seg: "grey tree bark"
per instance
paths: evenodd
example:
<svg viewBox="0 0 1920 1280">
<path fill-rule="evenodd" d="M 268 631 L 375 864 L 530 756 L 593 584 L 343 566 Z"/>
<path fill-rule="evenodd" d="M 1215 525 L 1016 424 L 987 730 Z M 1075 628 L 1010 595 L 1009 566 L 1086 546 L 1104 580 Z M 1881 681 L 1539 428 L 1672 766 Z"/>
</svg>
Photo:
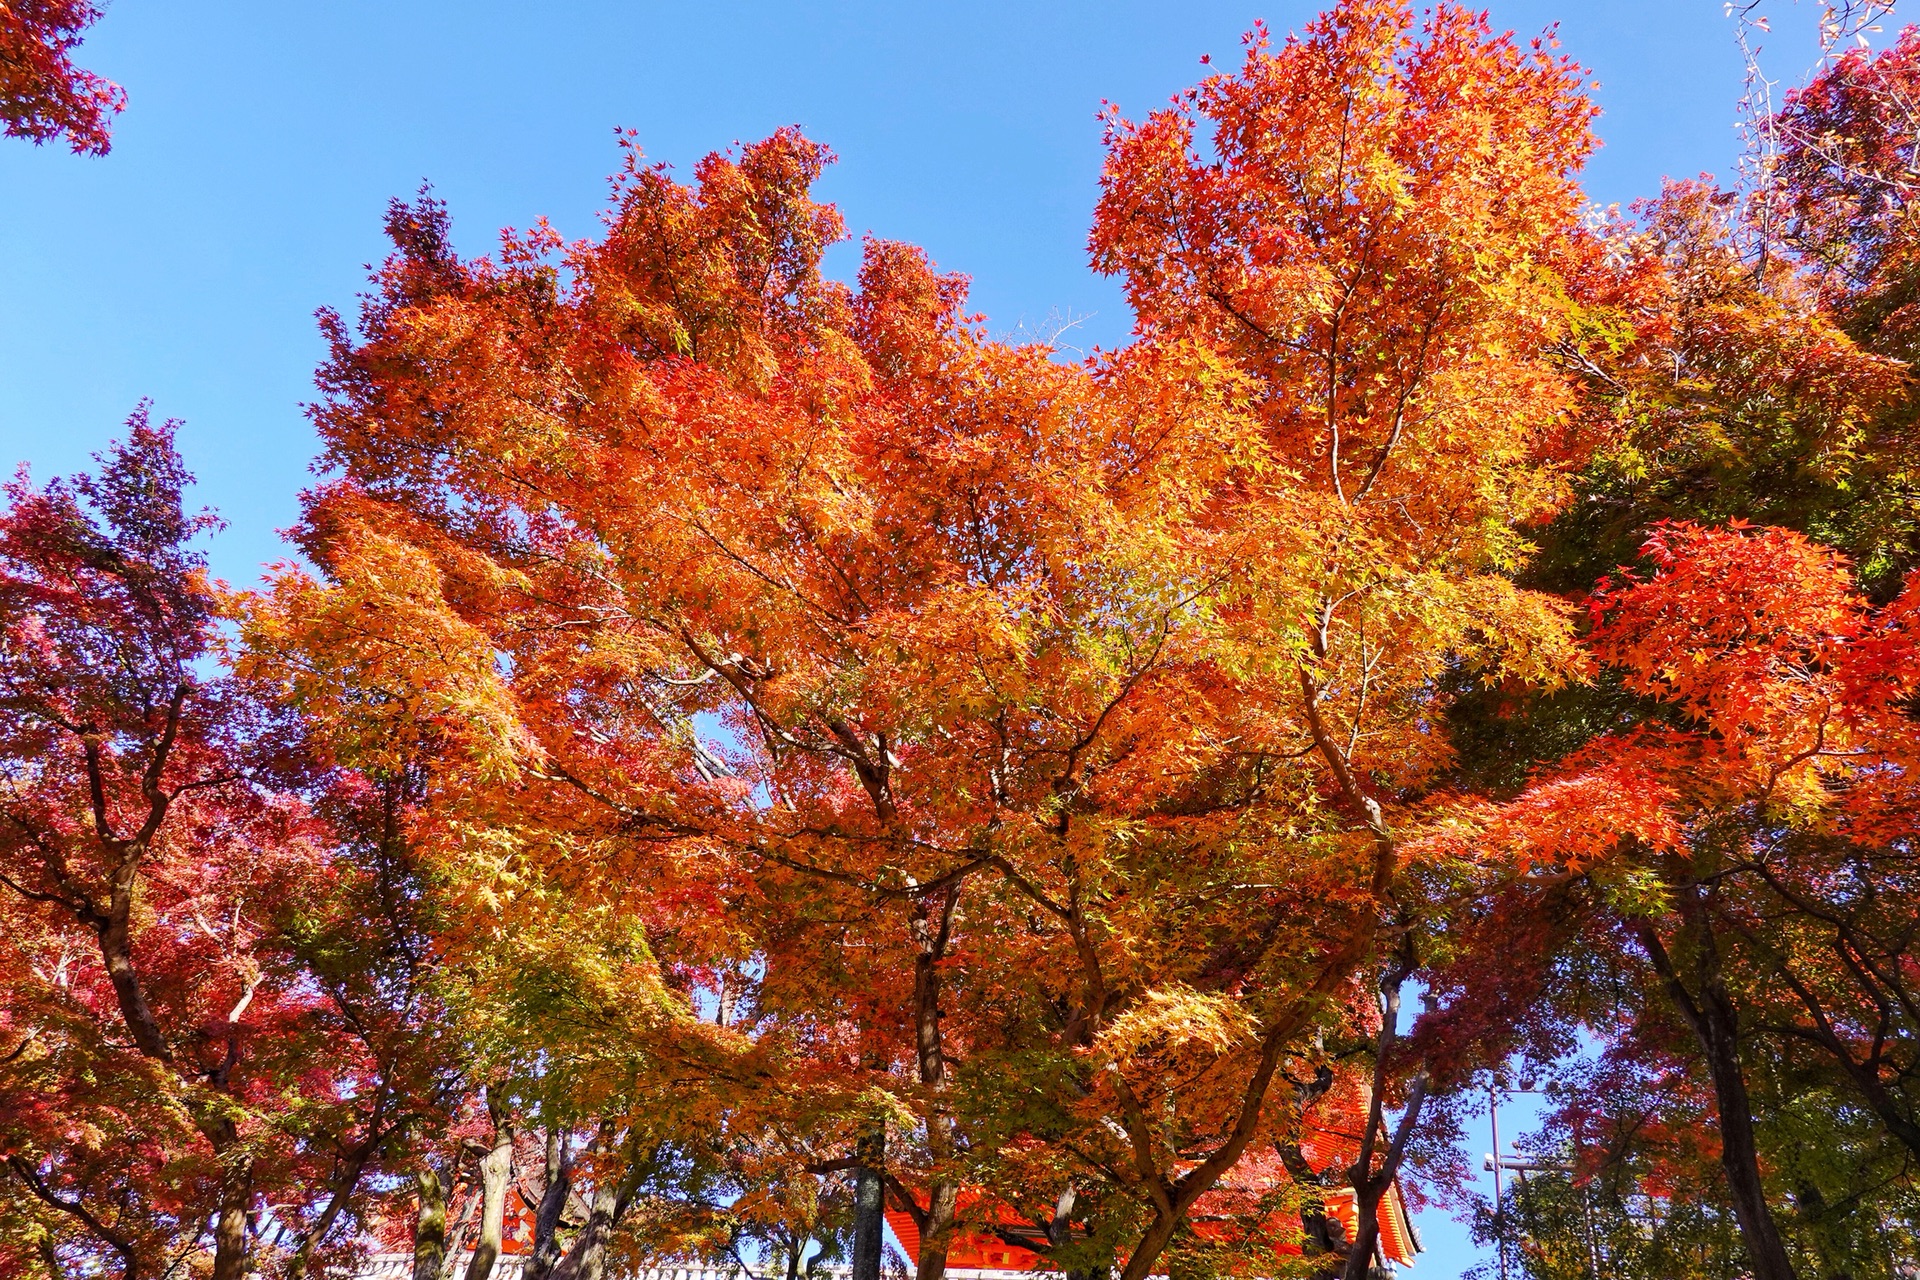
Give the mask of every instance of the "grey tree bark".
<svg viewBox="0 0 1920 1280">
<path fill-rule="evenodd" d="M 883 1172 L 885 1167 L 886 1135 L 884 1123 L 876 1123 L 859 1136 L 856 1147 L 858 1164 L 855 1188 L 855 1236 L 851 1261 L 851 1280 L 879 1280 L 882 1255 L 884 1218 L 884 1195 Z"/>
<path fill-rule="evenodd" d="M 447 1205 L 448 1188 L 437 1170 L 427 1166 L 415 1175 L 418 1200 L 414 1232 L 414 1259 L 412 1280 L 440 1280 L 446 1263 L 448 1226 Z"/>
<path fill-rule="evenodd" d="M 495 1109 L 493 1113 L 494 1129 L 494 1145 L 481 1162 L 482 1191 L 481 1222 L 473 1253 L 465 1273 L 465 1280 L 489 1280 L 502 1245 L 506 1197 L 511 1183 L 514 1133 L 511 1120 L 503 1111 Z"/>
<path fill-rule="evenodd" d="M 562 1258 L 558 1235 L 558 1230 L 572 1191 L 572 1155 L 564 1134 L 557 1128 L 549 1128 L 546 1141 L 543 1193 L 535 1214 L 533 1250 L 524 1270 L 525 1280 L 548 1280 Z"/>
<path fill-rule="evenodd" d="M 618 1179 L 596 1183 L 590 1202 L 587 1220 L 565 1255 L 551 1273 L 552 1280 L 605 1280 L 607 1248 L 658 1154 L 657 1149 L 643 1160 L 639 1150 L 639 1137 L 634 1133 L 627 1140 L 627 1166 Z M 602 1138 L 610 1136 L 611 1127 L 603 1125 Z"/>
</svg>

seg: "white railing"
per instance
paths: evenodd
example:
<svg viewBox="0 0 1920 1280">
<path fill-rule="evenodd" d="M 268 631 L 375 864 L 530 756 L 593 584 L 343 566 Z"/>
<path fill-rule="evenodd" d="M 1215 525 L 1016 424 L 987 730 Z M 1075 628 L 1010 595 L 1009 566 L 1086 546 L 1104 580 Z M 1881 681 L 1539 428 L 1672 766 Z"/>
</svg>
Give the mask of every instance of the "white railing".
<svg viewBox="0 0 1920 1280">
<path fill-rule="evenodd" d="M 755 1280 L 745 1270 L 737 1266 L 683 1264 L 648 1268 L 622 1276 L 617 1280 Z M 354 1280 L 411 1280 L 414 1260 L 411 1254 L 372 1254 L 354 1274 Z M 489 1280 L 519 1280 L 528 1258 L 524 1255 L 501 1255 L 495 1263 Z M 458 1255 L 451 1271 L 456 1280 L 463 1280 L 470 1254 Z M 841 1269 L 832 1280 L 847 1280 L 845 1270 Z"/>
<path fill-rule="evenodd" d="M 784 1269 L 751 1272 L 737 1265 L 679 1264 L 646 1268 L 619 1276 L 613 1280 L 784 1280 Z M 413 1266 L 412 1254 L 392 1253 L 371 1255 L 354 1274 L 353 1280 L 410 1280 Z M 953 1280 L 1037 1280 L 1035 1272 L 1010 1270 L 949 1268 L 946 1274 Z M 502 1255 L 496 1261 L 489 1280 L 520 1280 L 527 1259 L 526 1255 Z M 814 1280 L 850 1280 L 850 1268 L 828 1266 L 813 1273 Z M 451 1273 L 456 1280 L 463 1280 L 470 1253 L 458 1254 Z"/>
<path fill-rule="evenodd" d="M 621 1276 L 616 1280 L 756 1280 L 740 1266 L 680 1264 L 647 1268 Z M 355 1273 L 353 1280 L 411 1280 L 414 1260 L 411 1254 L 372 1254 Z M 489 1280 L 520 1280 L 527 1259 L 526 1255 L 501 1255 L 495 1263 Z M 464 1253 L 457 1256 L 451 1271 L 456 1280 L 463 1280 L 470 1255 Z M 843 1268 L 832 1274 L 832 1280 L 847 1280 L 847 1271 Z"/>
</svg>

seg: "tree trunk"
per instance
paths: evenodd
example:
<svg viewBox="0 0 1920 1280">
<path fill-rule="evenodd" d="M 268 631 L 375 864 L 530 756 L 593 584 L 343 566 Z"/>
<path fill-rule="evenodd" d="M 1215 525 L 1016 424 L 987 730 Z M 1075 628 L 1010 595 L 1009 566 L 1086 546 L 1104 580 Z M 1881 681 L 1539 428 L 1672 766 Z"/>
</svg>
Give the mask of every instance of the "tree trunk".
<svg viewBox="0 0 1920 1280">
<path fill-rule="evenodd" d="M 607 1247 L 645 1177 L 652 1162 L 640 1160 L 636 1136 L 629 1139 L 628 1166 L 618 1180 L 597 1182 L 590 1204 L 588 1219 L 566 1255 L 552 1272 L 552 1280 L 605 1280 Z"/>
<path fill-rule="evenodd" d="M 221 1185 L 219 1204 L 215 1220 L 215 1253 L 210 1280 L 238 1280 L 246 1274 L 248 1260 L 247 1211 L 251 1197 L 251 1176 L 253 1160 L 249 1155 L 237 1154 L 229 1160 Z"/>
<path fill-rule="evenodd" d="M 284 1280 L 305 1280 L 313 1253 L 337 1222 L 349 1198 L 358 1187 L 367 1165 L 372 1159 L 380 1144 L 378 1134 L 370 1134 L 330 1183 L 328 1201 L 321 1213 L 300 1236 L 298 1244 L 284 1274 Z M 378 1123 L 378 1111 L 369 1123 Z"/>
<path fill-rule="evenodd" d="M 954 1150 L 951 1118 L 946 1111 L 946 1072 L 941 1024 L 939 964 L 950 940 L 952 919 L 962 881 L 956 881 L 945 893 L 936 919 L 929 903 L 922 902 L 912 926 L 919 948 L 915 969 L 914 1024 L 919 1075 L 926 1104 L 927 1143 L 932 1165 L 929 1183 L 927 1221 L 923 1227 L 915 1280 L 943 1280 L 959 1188 L 951 1173 Z"/>
<path fill-rule="evenodd" d="M 1394 1181 L 1425 1100 L 1428 1086 L 1424 1070 L 1411 1084 L 1400 1121 L 1390 1136 L 1387 1131 L 1384 1098 L 1392 1053 L 1397 1041 L 1402 986 L 1417 965 L 1409 933 L 1403 933 L 1401 944 L 1387 964 L 1380 981 L 1382 1021 L 1376 1045 L 1372 1090 L 1357 1160 L 1347 1174 L 1355 1195 L 1357 1218 L 1355 1235 L 1343 1271 L 1343 1280 L 1368 1280 L 1380 1240 L 1379 1205 Z M 1378 1168 L 1374 1167 L 1373 1153 L 1385 1143 Z"/>
<path fill-rule="evenodd" d="M 604 1183 L 595 1187 L 587 1220 L 575 1242 L 554 1272 L 554 1280 L 603 1280 L 605 1273 L 605 1253 L 607 1244 L 622 1215 L 615 1186 Z"/>
<path fill-rule="evenodd" d="M 1122 1280 L 1146 1280 L 1168 1246 L 1185 1217 L 1184 1212 L 1178 1212 L 1170 1216 L 1157 1214 L 1140 1236 L 1122 1272 Z"/>
<path fill-rule="evenodd" d="M 533 1249 L 523 1272 L 524 1280 L 547 1280 L 562 1257 L 558 1236 L 558 1229 L 572 1190 L 572 1158 L 562 1131 L 551 1127 L 547 1133 L 543 1193 L 535 1215 Z"/>
<path fill-rule="evenodd" d="M 510 1119 L 501 1112 L 494 1111 L 494 1147 L 481 1162 L 482 1192 L 481 1222 L 472 1257 L 465 1273 L 465 1280 L 489 1280 L 502 1244 L 505 1205 L 512 1174 L 512 1147 L 514 1135 Z"/>
<path fill-rule="evenodd" d="M 428 1167 L 415 1174 L 418 1202 L 414 1231 L 414 1259 L 412 1280 L 440 1280 L 446 1262 L 448 1225 L 447 1206 L 448 1187 L 434 1168 Z"/>
<path fill-rule="evenodd" d="M 1767 1202 L 1759 1170 L 1757 1146 L 1750 1101 L 1738 1053 L 1738 1017 L 1720 974 L 1718 951 L 1696 887 L 1686 887 L 1677 895 L 1682 911 L 1698 938 L 1695 980 L 1698 998 L 1680 978 L 1652 922 L 1639 922 L 1635 932 L 1676 1007 L 1701 1044 L 1713 1084 L 1722 1145 L 1721 1160 L 1737 1223 L 1755 1280 L 1798 1280 Z"/>
<path fill-rule="evenodd" d="M 1716 974 L 1702 991 L 1699 1009 L 1703 1016 L 1695 1028 L 1707 1057 L 1714 1086 L 1722 1140 L 1722 1163 L 1732 1195 L 1735 1214 L 1757 1280 L 1795 1280 L 1795 1273 L 1778 1232 L 1761 1181 L 1751 1107 L 1737 1048 L 1737 1016 Z"/>
<path fill-rule="evenodd" d="M 927 1230 L 922 1236 L 920 1254 L 916 1270 L 916 1280 L 943 1280 L 957 1206 L 958 1186 L 954 1181 L 942 1179 L 932 1182 L 930 1187 Z M 942 1144 L 951 1153 L 951 1145 L 949 1141 Z"/>
<path fill-rule="evenodd" d="M 885 1166 L 886 1134 L 884 1123 L 876 1123 L 860 1134 L 855 1152 L 858 1160 L 855 1189 L 855 1234 L 851 1262 L 851 1280 L 879 1280 L 882 1257 L 884 1216 L 883 1170 Z"/>
<path fill-rule="evenodd" d="M 1343 1280 L 1367 1280 L 1373 1271 L 1373 1260 L 1378 1250 L 1379 1230 L 1376 1198 L 1371 1209 L 1363 1203 L 1360 1208 L 1355 1238 L 1351 1243 L 1341 1274 Z"/>
<path fill-rule="evenodd" d="M 132 957 L 130 924 L 135 876 L 123 873 L 115 878 L 109 913 L 98 929 L 100 953 L 125 1024 L 143 1056 L 171 1065 L 173 1056 L 144 993 L 144 988 Z"/>
</svg>

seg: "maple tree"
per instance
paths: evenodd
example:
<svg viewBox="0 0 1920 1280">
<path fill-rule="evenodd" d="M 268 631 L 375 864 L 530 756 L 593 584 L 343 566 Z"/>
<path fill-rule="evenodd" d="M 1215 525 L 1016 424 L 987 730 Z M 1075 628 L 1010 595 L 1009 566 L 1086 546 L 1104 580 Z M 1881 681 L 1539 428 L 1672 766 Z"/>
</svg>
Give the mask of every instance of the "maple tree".
<svg viewBox="0 0 1920 1280">
<path fill-rule="evenodd" d="M 1307 719 L 1349 814 L 1370 828 L 1376 845 L 1375 893 L 1397 897 L 1395 839 L 1381 805 L 1414 801 L 1440 741 L 1425 731 L 1397 745 L 1370 699 L 1425 701 L 1445 661 L 1474 650 L 1475 606 L 1509 676 L 1552 683 L 1572 669 L 1550 600 L 1513 590 L 1504 574 L 1527 556 L 1516 527 L 1552 511 L 1559 498 L 1556 463 L 1581 457 L 1588 423 L 1565 369 L 1594 339 L 1594 326 L 1574 299 L 1596 310 L 1594 244 L 1579 232 L 1573 176 L 1591 143 L 1578 70 L 1544 47 L 1490 39 L 1483 20 L 1458 10 L 1436 9 L 1420 42 L 1410 40 L 1408 11 L 1392 6 L 1341 6 L 1274 58 L 1255 53 L 1239 81 L 1216 78 L 1197 92 L 1223 163 L 1209 166 L 1188 155 L 1192 126 L 1184 112 L 1163 112 L 1121 139 L 1094 234 L 1095 262 L 1126 273 L 1130 297 L 1147 330 L 1199 331 L 1256 379 L 1255 409 L 1320 500 L 1312 518 L 1320 564 L 1308 595 L 1310 662 L 1299 669 Z M 1361 1243 L 1350 1255 L 1349 1275 L 1364 1270 L 1381 1179 L 1362 1154 L 1352 1177 L 1362 1194 Z M 1393 998 L 1418 961 L 1396 954 L 1381 975 L 1389 1000 L 1375 1063 L 1384 1070 L 1392 1041 Z M 1409 1133 L 1386 1142 L 1379 1105 L 1386 1077 L 1379 1076 L 1362 1143 L 1387 1147 L 1389 1176 Z M 1486 594 L 1448 605 L 1431 587 L 1449 581 Z M 1419 911 L 1400 898 L 1395 927 L 1412 929 Z M 1344 736 L 1321 725 L 1321 705 L 1346 725 Z"/>
<path fill-rule="evenodd" d="M 1867 715 L 1856 684 L 1830 703 L 1865 738 L 1844 770 L 1810 759 L 1780 765 L 1801 787 L 1790 800 L 1763 776 L 1742 786 L 1725 776 L 1722 752 L 1755 748 L 1755 733 L 1821 733 L 1826 657 L 1801 667 L 1772 648 L 1784 621 L 1815 601 L 1842 601 L 1828 617 L 1805 619 L 1808 636 L 1831 624 L 1836 645 L 1901 590 L 1916 546 L 1906 460 L 1912 395 L 1896 315 L 1905 210 L 1892 160 L 1903 115 L 1897 88 L 1914 54 L 1911 33 L 1880 55 L 1846 54 L 1789 101 L 1779 124 L 1783 155 L 1751 204 L 1702 184 L 1675 185 L 1616 230 L 1626 324 L 1587 372 L 1590 387 L 1629 422 L 1624 447 L 1603 451 L 1578 482 L 1587 496 L 1547 533 L 1547 579 L 1576 591 L 1623 559 L 1665 518 L 1787 523 L 1858 557 L 1849 565 L 1775 530 L 1720 537 L 1684 526 L 1649 543 L 1676 587 L 1690 564 L 1692 595 L 1624 650 L 1596 631 L 1608 661 L 1593 687 L 1544 701 L 1484 689 L 1463 702 L 1494 714 L 1469 728 L 1468 782 L 1525 794 L 1526 811 L 1565 852 L 1584 847 L 1597 864 L 1504 883 L 1474 945 L 1528 958 L 1494 984 L 1466 983 L 1487 1004 L 1444 1029 L 1478 1038 L 1483 1063 L 1520 1044 L 1572 1046 L 1575 1025 L 1636 1027 L 1603 1055 L 1617 1073 L 1638 1070 L 1665 1090 L 1714 1096 L 1722 1145 L 1684 1177 L 1699 1187 L 1706 1162 L 1726 1157 L 1716 1209 L 1698 1222 L 1701 1241 L 1737 1219 L 1747 1255 L 1772 1275 L 1803 1268 L 1877 1274 L 1895 1265 L 1910 1192 L 1903 1174 L 1905 1049 L 1897 993 L 1882 984 L 1905 965 L 1907 835 L 1888 812 L 1868 822 L 1849 806 L 1906 772 L 1907 712 L 1896 702 Z M 1675 656 L 1701 645 L 1727 662 L 1775 672 L 1774 690 L 1808 700 L 1708 716 L 1670 688 Z M 1620 808 L 1667 826 L 1669 844 L 1615 846 L 1619 832 L 1639 832 Z M 1663 1202 L 1678 1175 L 1669 1156 L 1655 1155 L 1646 1175 Z M 1724 631 L 1724 617 L 1747 618 L 1751 631 Z M 1744 686 L 1715 667 L 1727 694 Z"/>
<path fill-rule="evenodd" d="M 182 479 L 169 431 L 135 417 L 127 447 L 113 456 L 101 478 L 35 493 L 16 482 L 7 530 L 8 905 L 38 925 L 38 944 L 12 953 L 21 979 L 39 969 L 40 981 L 9 984 L 15 997 L 39 988 L 59 1019 L 91 1032 L 68 1051 L 134 1059 L 112 1073 L 133 1087 L 180 1092 L 180 1108 L 213 1152 L 199 1176 L 217 1185 L 217 1274 L 239 1275 L 252 1168 L 231 1113 L 216 1100 L 227 1089 L 258 979 L 245 937 L 209 922 L 202 946 L 183 946 L 184 969 L 145 972 L 135 953 L 136 894 L 168 827 L 200 827 L 214 844 L 284 846 L 272 833 L 274 815 L 246 803 L 244 775 L 231 759 L 224 690 L 204 684 L 193 666 L 208 650 L 215 613 L 213 595 L 184 543 L 206 524 L 180 514 Z M 67 1181 L 16 1148 L 8 1162 L 19 1184 L 56 1212 L 68 1214 L 135 1275 L 146 1236 L 179 1207 L 163 1202 L 146 1211 L 137 1185 L 98 1198 L 133 1202 L 109 1217 L 61 1191 Z M 215 923 L 227 919 L 220 864 L 184 858 L 174 873 L 182 909 Z M 54 1031 L 26 1008 L 9 1008 L 23 1042 L 11 1047 L 10 1062 L 24 1071 L 37 1065 L 39 1036 Z M 160 1151 L 184 1143 L 176 1123 L 153 1133 L 137 1128 L 118 1140 Z M 113 1177 L 111 1163 L 75 1169 L 73 1182 Z M 92 955 L 60 947 L 76 930 L 95 939 Z M 46 1158 L 73 1159 L 85 1149 L 49 1142 Z M 84 496 L 113 528 L 109 536 L 79 507 Z M 112 1139 L 98 1155 L 117 1156 Z"/>
<path fill-rule="evenodd" d="M 73 65 L 69 54 L 81 41 L 82 33 L 101 17 L 101 8 L 89 0 L 9 0 L 0 6 L 0 119 L 6 135 L 42 144 L 64 136 L 75 154 L 105 155 L 110 148 L 110 122 L 125 106 L 125 93 L 118 85 Z"/>
<path fill-rule="evenodd" d="M 1584 437 L 1574 386 L 1552 351 L 1576 339 L 1566 301 L 1596 248 L 1580 233 L 1574 173 L 1591 142 L 1577 70 L 1449 8 L 1419 26 L 1403 5 L 1356 2 L 1278 47 L 1256 36 L 1243 72 L 1209 79 L 1183 109 L 1214 120 L 1219 170 L 1192 156 L 1185 114 L 1114 126 L 1095 262 L 1127 277 L 1143 339 L 1084 366 L 985 338 L 962 313 L 964 287 L 908 247 L 869 241 L 856 291 L 819 274 L 839 217 L 806 194 L 827 153 L 791 130 L 698 167 L 691 187 L 635 160 L 621 178 L 604 240 L 567 245 L 539 226 L 485 260 L 456 257 L 438 205 L 396 206 L 388 225 L 397 246 L 354 333 L 336 319 L 317 423 L 337 479 L 310 497 L 301 544 L 328 581 L 283 580 L 289 615 L 353 630 L 347 687 L 386 689 L 476 753 L 460 812 L 513 848 L 511 876 L 621 897 L 685 1023 L 705 998 L 749 1012 L 730 1028 L 850 1151 L 877 1106 L 905 1122 L 885 1167 L 891 1201 L 917 1225 L 921 1275 L 938 1276 L 954 1229 L 1009 1230 L 960 1191 L 979 1186 L 1037 1226 L 1009 1233 L 1071 1263 L 1145 1276 L 1246 1152 L 1305 1123 L 1273 1090 L 1290 1062 L 1312 1072 L 1329 1027 L 1376 1025 L 1361 973 L 1413 906 L 1395 823 L 1442 752 L 1430 730 L 1432 679 L 1463 650 L 1548 682 L 1573 663 L 1569 611 L 1510 582 L 1526 548 L 1514 525 L 1550 513 Z M 1364 1155 L 1365 1224 L 1385 1184 Z"/>
<path fill-rule="evenodd" d="M 217 667 L 222 597 L 191 542 L 215 522 L 181 507 L 187 476 L 173 447 L 174 424 L 153 424 L 142 408 L 96 474 L 37 489 L 17 478 L 0 529 L 5 792 L 0 908 L 7 922 L 3 1142 L 8 1265 L 107 1268 L 122 1276 L 158 1275 L 194 1255 L 217 1277 L 239 1276 L 266 1254 L 287 1254 L 289 1275 L 354 1249 L 370 1179 L 407 1125 L 431 1110 L 435 1009 L 418 969 L 426 960 L 404 898 L 405 871 L 391 844 L 392 795 L 368 795 L 310 763 L 273 707 Z"/>
<path fill-rule="evenodd" d="M 1847 1088 L 1899 1139 L 1906 1119 L 1893 1095 L 1901 1088 L 1900 1038 L 1875 966 L 1885 960 L 1857 930 L 1900 898 L 1908 829 L 1913 661 L 1910 592 L 1878 610 L 1856 592 L 1844 561 L 1792 532 L 1683 526 L 1662 528 L 1649 542 L 1653 573 L 1601 586 L 1594 597 L 1596 650 L 1634 692 L 1673 714 L 1598 738 L 1505 805 L 1491 808 L 1474 836 L 1527 868 L 1526 894 L 1548 897 L 1582 881 L 1596 942 L 1619 972 L 1643 971 L 1646 985 L 1623 992 L 1628 1018 L 1653 1025 L 1644 1044 L 1657 1047 L 1663 1019 L 1690 1032 L 1713 1104 L 1720 1162 L 1749 1265 L 1757 1276 L 1796 1273 L 1763 1168 L 1760 1127 L 1772 1118 L 1755 1102 L 1750 1044 L 1759 1034 L 1825 1050 Z M 1819 1181 L 1808 1173 L 1799 1196 L 1804 1204 Z M 1797 1101 L 1788 1093 L 1773 1116 Z"/>
</svg>

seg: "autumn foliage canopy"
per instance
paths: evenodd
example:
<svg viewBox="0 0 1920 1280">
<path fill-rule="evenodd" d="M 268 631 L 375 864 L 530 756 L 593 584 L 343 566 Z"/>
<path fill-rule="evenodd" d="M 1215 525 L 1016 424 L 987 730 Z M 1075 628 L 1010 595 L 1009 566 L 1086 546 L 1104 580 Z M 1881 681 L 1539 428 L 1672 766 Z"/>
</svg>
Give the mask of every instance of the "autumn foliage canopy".
<svg viewBox="0 0 1920 1280">
<path fill-rule="evenodd" d="M 684 183 L 626 136 L 603 235 L 568 242 L 540 221 L 467 258 L 430 192 L 387 212 L 393 248 L 353 317 L 327 311 L 313 422 L 324 445 L 287 561 L 253 592 L 209 580 L 172 430 L 139 411 L 91 476 L 11 485 L 0 527 L 0 1276 L 318 1275 L 401 1252 L 415 1280 L 485 1280 L 512 1254 L 530 1280 L 598 1278 L 652 1259 L 717 1259 L 785 1272 L 1016 1266 L 1094 1275 L 1365 1275 L 1409 1253 L 1408 1196 L 1472 1208 L 1452 1139 L 1478 1099 L 1525 1067 L 1552 1080 L 1535 1184 L 1514 1205 L 1527 1275 L 1892 1275 L 1914 1238 L 1920 1105 L 1913 852 L 1920 671 L 1908 327 L 1915 266 L 1905 197 L 1919 37 L 1834 61 L 1780 113 L 1782 148 L 1742 190 L 1676 183 L 1628 213 L 1595 214 L 1578 185 L 1596 114 L 1577 64 L 1466 9 L 1346 0 L 1292 37 L 1251 32 L 1242 61 L 1138 120 L 1111 110 L 1088 252 L 1134 308 L 1133 341 L 1086 358 L 997 336 L 921 249 L 869 237 L 851 282 L 822 268 L 845 224 L 811 193 L 832 153 L 794 128 L 700 162 Z M 8 131 L 101 152 L 118 92 L 60 63 L 91 9 L 0 8 Z M 883 1253 L 881 1213 L 911 1248 Z"/>
</svg>

